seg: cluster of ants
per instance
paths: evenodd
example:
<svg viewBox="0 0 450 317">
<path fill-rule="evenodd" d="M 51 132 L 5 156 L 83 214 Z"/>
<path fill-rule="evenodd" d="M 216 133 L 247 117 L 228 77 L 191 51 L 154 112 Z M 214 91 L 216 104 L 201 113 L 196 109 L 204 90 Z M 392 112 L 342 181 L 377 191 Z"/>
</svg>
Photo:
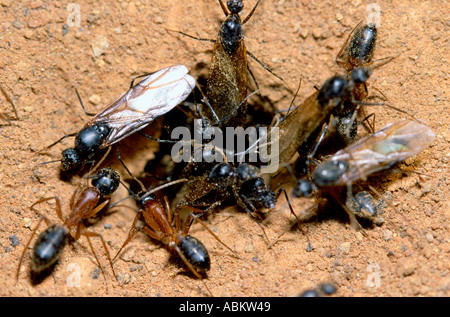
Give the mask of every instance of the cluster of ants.
<svg viewBox="0 0 450 317">
<path fill-rule="evenodd" d="M 378 214 L 376 202 L 368 192 L 352 193 L 352 184 L 418 153 L 432 143 L 435 137 L 431 129 L 416 120 L 404 120 L 389 125 L 375 132 L 363 110 L 368 96 L 367 82 L 373 71 L 393 58 L 373 60 L 377 37 L 376 24 L 357 24 L 336 56 L 336 63 L 344 69 L 343 73 L 331 77 L 309 97 L 291 110 L 295 96 L 286 114 L 275 111 L 263 113 L 271 119 L 267 135 L 258 140 L 259 144 L 271 144 L 276 140 L 279 145 L 278 161 L 281 170 L 271 176 L 269 183 L 262 177 L 258 163 L 225 159 L 226 149 L 216 147 L 208 151 L 202 151 L 202 160 L 175 162 L 166 159 L 176 141 L 170 140 L 170 133 L 175 126 L 192 126 L 194 119 L 201 118 L 203 124 L 196 133 L 206 134 L 209 128 L 244 127 L 260 124 L 257 111 L 248 107 L 250 73 L 247 60 L 248 56 L 256 60 L 274 75 L 280 78 L 248 52 L 245 46 L 242 27 L 250 18 L 261 1 L 257 2 L 246 18 L 241 21 L 242 0 L 229 0 L 226 5 L 220 0 L 219 4 L 226 16 L 216 40 L 196 39 L 214 42 L 209 78 L 203 85 L 187 73 L 188 69 L 182 65 L 171 66 L 145 76 L 137 84 L 133 79 L 129 90 L 96 114 L 87 113 L 76 91 L 85 113 L 94 117 L 77 133 L 67 135 L 51 145 L 47 149 L 68 137 L 75 137 L 74 147 L 62 151 L 61 170 L 65 175 L 81 171 L 90 165 L 90 170 L 85 177 L 93 186 L 80 185 L 70 200 L 70 214 L 64 218 L 58 197 L 44 198 L 30 207 L 55 199 L 57 215 L 63 224 L 53 224 L 43 215 L 24 248 L 17 271 L 18 279 L 24 255 L 43 220 L 48 226 L 35 241 L 32 256 L 32 271 L 38 273 L 47 270 L 57 262 L 64 247 L 71 241 L 76 241 L 82 236 L 86 237 L 99 267 L 104 270 L 90 241 L 91 236 L 100 238 L 112 268 L 113 262 L 137 232 L 142 231 L 155 240 L 166 242 L 169 248 L 176 252 L 193 274 L 203 281 L 204 274 L 210 269 L 210 257 L 206 248 L 199 240 L 188 234 L 192 223 L 196 220 L 221 243 L 230 250 L 208 227 L 201 219 L 226 204 L 240 205 L 263 229 L 261 209 L 274 210 L 281 192 L 289 200 L 289 196 L 283 188 L 271 189 L 274 178 L 282 176 L 281 167 L 285 168 L 295 180 L 291 197 L 327 196 L 342 202 L 336 188 L 346 188 L 344 208 L 352 222 L 357 228 L 361 219 L 374 219 Z M 122 183 L 140 206 L 127 237 L 115 256 L 111 258 L 108 248 L 101 235 L 86 229 L 83 221 L 93 216 L 109 205 L 112 195 Z M 121 159 L 118 145 L 116 155 L 140 190 L 134 190 L 131 185 L 123 182 L 117 172 L 109 167 L 98 169 L 113 145 L 135 133 L 160 142 L 160 148 L 154 159 L 147 164 L 144 173 L 164 182 L 149 189 L 136 177 L 131 174 Z M 163 119 L 164 125 L 159 138 L 144 134 L 141 130 L 159 118 Z M 323 140 L 337 137 L 340 142 L 333 142 L 337 148 L 334 154 L 321 156 L 322 162 L 318 158 Z M 361 123 L 371 134 L 357 139 L 357 129 Z M 220 153 L 221 162 L 208 160 L 206 156 Z M 301 222 L 289 203 L 292 214 Z M 157 199 L 156 192 L 162 193 L 162 199 Z M 255 143 L 248 147 L 259 148 Z M 276 128 L 279 134 L 271 134 Z"/>
</svg>

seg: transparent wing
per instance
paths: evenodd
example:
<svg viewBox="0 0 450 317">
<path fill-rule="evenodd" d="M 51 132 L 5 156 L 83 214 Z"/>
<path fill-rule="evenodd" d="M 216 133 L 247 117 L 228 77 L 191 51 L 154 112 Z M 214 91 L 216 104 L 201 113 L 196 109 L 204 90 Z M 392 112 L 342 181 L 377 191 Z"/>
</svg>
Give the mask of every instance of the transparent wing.
<svg viewBox="0 0 450 317">
<path fill-rule="evenodd" d="M 405 120 L 387 126 L 375 133 L 359 140 L 355 142 L 346 148 L 339 151 L 329 159 L 335 161 L 347 161 L 349 164 L 349 168 L 341 177 L 339 184 L 347 184 L 366 177 L 371 174 L 381 170 L 386 169 L 399 162 L 415 155 L 419 153 L 431 144 L 435 139 L 435 133 L 427 126 L 418 122 Z"/>
<path fill-rule="evenodd" d="M 138 84 L 107 106 L 92 119 L 91 123 L 96 122 L 106 122 L 111 129 L 111 131 L 105 144 L 109 145 L 114 144 L 133 133 L 143 128 L 160 116 L 168 112 L 187 98 L 195 86 L 195 79 L 188 74 L 188 69 L 182 65 L 168 67 L 147 76 Z"/>
</svg>

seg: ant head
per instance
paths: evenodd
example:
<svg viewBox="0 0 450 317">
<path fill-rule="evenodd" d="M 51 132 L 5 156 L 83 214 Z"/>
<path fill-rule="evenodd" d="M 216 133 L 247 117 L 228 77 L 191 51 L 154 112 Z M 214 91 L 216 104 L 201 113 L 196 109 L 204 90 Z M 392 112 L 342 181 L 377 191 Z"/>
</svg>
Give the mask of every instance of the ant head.
<svg viewBox="0 0 450 317">
<path fill-rule="evenodd" d="M 187 235 L 179 239 L 178 246 L 181 252 L 182 252 L 186 259 L 198 273 L 202 274 L 209 270 L 211 263 L 209 254 L 206 248 L 203 243 L 196 238 L 189 235 Z"/>
<path fill-rule="evenodd" d="M 96 175 L 92 176 L 92 185 L 98 189 L 102 197 L 111 195 L 112 193 L 116 191 L 120 183 L 120 176 L 116 171 L 111 168 L 107 167 L 100 170 Z"/>
<path fill-rule="evenodd" d="M 332 100 L 338 105 L 347 92 L 348 81 L 344 78 L 339 76 L 335 76 L 328 79 L 321 88 L 318 93 L 317 99 L 320 105 L 324 106 Z"/>
<path fill-rule="evenodd" d="M 229 177 L 234 176 L 235 171 L 234 167 L 227 163 L 218 163 L 213 167 L 208 176 L 208 179 L 213 182 L 219 184 L 223 182 L 229 178 Z"/>
<path fill-rule="evenodd" d="M 227 1 L 227 7 L 231 14 L 237 14 L 241 12 L 244 6 L 242 0 L 231 0 Z"/>
<path fill-rule="evenodd" d="M 332 161 L 327 161 L 319 165 L 314 171 L 312 177 L 314 184 L 320 187 L 324 187 L 331 186 L 335 185 L 339 180 L 342 175 L 348 170 L 349 166 L 348 161 L 343 161 L 336 160 Z"/>
<path fill-rule="evenodd" d="M 77 168 L 81 165 L 82 161 L 79 154 L 78 153 L 74 148 L 68 148 L 62 152 L 61 165 L 61 169 L 64 171 L 69 171 L 73 170 Z"/>
<path fill-rule="evenodd" d="M 367 82 L 367 81 L 370 76 L 372 71 L 368 68 L 363 68 L 355 68 L 351 73 L 351 80 L 356 83 L 363 83 Z"/>
<path fill-rule="evenodd" d="M 310 196 L 314 190 L 315 189 L 313 183 L 310 181 L 301 179 L 297 181 L 297 183 L 293 189 L 292 193 L 294 197 L 310 197 Z"/>
<path fill-rule="evenodd" d="M 96 123 L 96 124 L 84 127 L 82 130 L 80 130 L 75 139 L 75 148 L 81 156 L 86 157 L 97 151 L 102 145 L 105 139 L 109 135 L 110 129 L 108 125 L 104 123 Z"/>
</svg>

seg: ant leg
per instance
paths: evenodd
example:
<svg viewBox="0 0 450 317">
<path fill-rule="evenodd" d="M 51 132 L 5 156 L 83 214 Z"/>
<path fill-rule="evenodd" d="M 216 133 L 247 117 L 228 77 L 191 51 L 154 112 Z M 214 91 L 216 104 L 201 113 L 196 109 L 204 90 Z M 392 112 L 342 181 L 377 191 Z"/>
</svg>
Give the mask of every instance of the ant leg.
<svg viewBox="0 0 450 317">
<path fill-rule="evenodd" d="M 121 157 L 120 150 L 120 148 L 118 144 L 117 146 L 117 155 L 118 159 L 127 172 L 140 186 L 143 192 L 144 190 L 145 192 L 145 187 L 141 181 L 131 173 L 131 172 L 128 168 L 123 161 Z"/>
<path fill-rule="evenodd" d="M 36 226 L 33 230 L 31 235 L 29 239 L 25 245 L 24 249 L 20 257 L 16 274 L 16 283 L 17 283 L 19 276 L 20 272 L 20 268 L 22 263 L 23 258 L 27 250 L 32 239 L 40 225 L 43 220 L 46 222 L 46 223 L 48 227 L 51 223 L 50 221 L 47 217 L 43 216 L 42 215 Z"/>
<path fill-rule="evenodd" d="M 258 1 L 255 5 L 251 11 L 242 22 L 242 26 L 243 25 L 248 21 L 255 11 L 257 7 L 261 1 L 262 0 L 258 0 Z"/>
<path fill-rule="evenodd" d="M 364 21 L 360 21 L 353 29 L 348 36 L 345 42 L 336 56 L 335 61 L 336 64 L 341 65 L 347 68 L 348 68 L 348 63 L 339 59 L 341 57 L 344 50 L 346 48 L 349 41 L 351 37 L 355 31 L 361 24 Z"/>
<path fill-rule="evenodd" d="M 169 223 L 172 223 L 173 218 L 171 213 L 170 210 L 170 205 L 167 196 L 164 196 L 165 209 L 167 218 Z M 178 212 L 175 209 L 174 213 L 175 221 L 175 227 L 177 231 L 180 229 L 181 225 L 181 220 Z"/>
<path fill-rule="evenodd" d="M 136 223 L 140 216 L 142 212 L 140 210 L 136 215 L 134 219 L 130 230 L 128 234 L 128 236 L 126 240 L 121 247 L 114 257 L 113 260 L 114 261 L 123 249 L 135 235 L 139 230 L 136 225 Z"/>
<path fill-rule="evenodd" d="M 99 237 L 104 248 L 111 266 L 115 279 L 118 280 L 114 270 L 111 258 L 105 242 L 103 238 L 100 234 L 94 232 L 84 231 L 80 233 L 82 234 L 81 235 L 85 236 L 87 240 L 90 247 L 92 253 L 93 253 L 98 265 L 102 271 L 104 276 L 105 280 L 106 281 L 105 271 L 101 263 L 98 258 L 96 253 L 91 242 L 90 237 Z"/>
<path fill-rule="evenodd" d="M 93 216 L 103 209 L 110 201 L 110 199 L 108 198 L 100 204 L 90 211 L 84 214 L 83 217 L 85 219 L 89 218 Z"/>
<path fill-rule="evenodd" d="M 286 111 L 285 119 L 289 114 L 291 109 L 297 96 L 301 86 L 302 81 L 302 77 L 300 77 L 299 83 L 297 89 L 291 102 L 287 112 Z"/>
<path fill-rule="evenodd" d="M 211 42 L 215 43 L 217 41 L 215 40 L 205 38 L 201 38 L 193 36 L 189 34 L 185 33 L 181 31 L 174 30 L 168 29 L 166 27 L 166 31 L 168 31 L 175 32 L 188 37 L 199 41 L 204 41 Z"/>
<path fill-rule="evenodd" d="M 223 3 L 222 0 L 218 0 L 221 7 L 226 17 L 227 16 L 230 14 L 230 13 L 227 8 Z"/>
<path fill-rule="evenodd" d="M 329 124 L 325 124 L 324 128 L 312 152 L 308 155 L 308 159 L 310 160 L 314 157 L 316 152 L 317 152 L 319 146 L 323 140 L 328 130 Z"/>
<path fill-rule="evenodd" d="M 75 91 L 78 99 L 83 110 L 86 115 L 90 116 L 94 116 L 97 114 L 95 113 L 91 113 L 87 112 L 85 108 L 80 95 L 76 87 L 75 86 Z"/>
<path fill-rule="evenodd" d="M 270 246 L 270 244 L 269 239 L 267 235 L 264 227 L 261 223 L 262 219 L 258 213 L 258 218 L 253 215 L 252 211 L 254 212 L 257 210 L 245 196 L 243 196 L 248 204 L 250 205 L 251 209 L 251 211 L 248 207 L 244 202 L 240 195 L 234 191 L 234 195 L 237 202 L 239 206 L 241 206 L 247 213 L 251 217 L 256 220 L 256 222 L 260 227 L 261 228 L 266 239 Z"/>
<path fill-rule="evenodd" d="M 254 83 L 255 83 L 256 89 L 256 91 L 260 91 L 259 86 L 253 73 L 250 68 L 248 64 L 247 65 L 247 70 L 252 78 Z M 261 96 L 260 92 L 259 95 Z"/>
<path fill-rule="evenodd" d="M 44 151 L 49 149 L 59 143 L 63 140 L 69 137 L 72 137 L 77 135 L 77 133 L 70 133 L 72 134 L 67 134 L 65 135 L 55 142 L 46 147 L 42 149 L 37 152 L 39 154 Z"/>
<path fill-rule="evenodd" d="M 288 91 L 291 93 L 293 92 L 291 88 L 289 86 L 284 79 L 275 73 L 266 65 L 257 59 L 256 56 L 247 50 L 247 54 L 254 60 L 259 64 L 266 70 L 274 76 L 283 82 Z"/>
<path fill-rule="evenodd" d="M 187 235 L 189 230 L 192 223 L 194 223 L 190 220 L 193 219 L 193 221 L 198 221 L 215 239 L 228 249 L 235 254 L 237 254 L 232 249 L 223 242 L 220 239 L 217 235 L 213 233 L 205 223 L 198 218 L 198 216 L 191 213 L 189 213 L 187 218 L 186 219 L 183 228 L 183 232 L 182 230 L 183 235 Z M 189 206 L 182 206 L 185 208 L 194 211 L 202 211 L 198 209 L 197 208 Z"/>
<path fill-rule="evenodd" d="M 294 211 L 287 193 L 285 189 L 283 188 L 282 187 L 279 191 L 280 195 L 282 191 L 282 193 L 284 193 L 286 200 L 287 203 L 291 213 L 296 219 L 295 224 L 300 231 L 306 236 L 308 243 L 309 244 L 310 244 L 310 240 L 307 234 L 299 224 L 301 222 L 297 215 Z M 271 244 L 269 248 L 273 247 L 288 230 L 286 230 L 278 236 L 274 243 Z"/>
<path fill-rule="evenodd" d="M 30 209 L 36 212 L 38 211 L 34 208 L 35 205 L 40 204 L 46 201 L 53 200 L 53 199 L 55 200 L 56 210 L 57 215 L 59 219 L 63 222 L 64 222 L 64 220 L 62 216 L 62 212 L 60 200 L 57 196 L 52 197 L 46 198 L 40 200 L 36 202 L 30 206 Z"/>
<path fill-rule="evenodd" d="M 150 72 L 152 73 L 147 73 L 137 76 L 133 78 L 130 84 L 130 88 L 129 88 L 130 90 L 136 86 L 140 84 L 140 82 L 135 85 L 136 84 L 134 84 L 137 79 L 149 76 L 155 73 L 156 72 Z"/>
</svg>

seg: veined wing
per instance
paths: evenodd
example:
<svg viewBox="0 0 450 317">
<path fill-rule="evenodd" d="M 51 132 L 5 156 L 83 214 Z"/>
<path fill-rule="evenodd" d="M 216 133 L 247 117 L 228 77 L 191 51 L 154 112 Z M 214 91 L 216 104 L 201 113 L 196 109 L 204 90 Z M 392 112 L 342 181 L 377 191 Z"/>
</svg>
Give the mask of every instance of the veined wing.
<svg viewBox="0 0 450 317">
<path fill-rule="evenodd" d="M 133 133 L 143 128 L 160 116 L 168 112 L 187 98 L 195 86 L 195 80 L 192 76 L 188 75 L 188 69 L 182 65 L 168 67 L 147 76 L 139 83 L 106 107 L 94 117 L 90 123 L 99 122 L 105 122 L 112 129 L 107 139 L 107 145 L 111 145 L 119 141 Z"/>
<path fill-rule="evenodd" d="M 329 160 L 338 161 L 345 161 L 349 163 L 349 167 L 339 180 L 339 184 L 347 184 L 366 177 L 371 174 L 390 167 L 396 163 L 418 154 L 432 143 L 435 138 L 434 132 L 427 126 L 414 121 L 409 121 L 405 120 L 387 126 L 375 133 L 357 141 L 333 155 Z"/>
</svg>

